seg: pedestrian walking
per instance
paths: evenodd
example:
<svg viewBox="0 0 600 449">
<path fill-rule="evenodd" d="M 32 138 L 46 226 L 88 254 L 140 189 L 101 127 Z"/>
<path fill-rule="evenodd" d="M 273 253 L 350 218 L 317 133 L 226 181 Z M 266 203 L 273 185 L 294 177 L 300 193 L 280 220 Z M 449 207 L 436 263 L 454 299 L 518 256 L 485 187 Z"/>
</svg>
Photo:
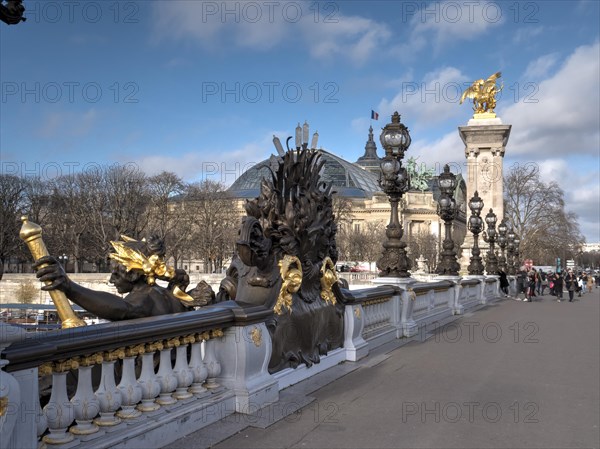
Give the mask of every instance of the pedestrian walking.
<svg viewBox="0 0 600 449">
<path fill-rule="evenodd" d="M 500 287 L 501 291 L 504 293 L 505 297 L 509 297 L 509 290 L 508 292 L 509 283 L 508 281 L 506 272 L 502 269 L 500 269 L 498 273 L 499 277 Z"/>
<path fill-rule="evenodd" d="M 541 296 L 545 295 L 544 294 L 545 289 L 548 287 L 548 277 L 546 273 L 541 270 L 540 270 L 539 274 L 541 281 Z"/>
<path fill-rule="evenodd" d="M 574 294 L 577 288 L 577 282 L 578 282 L 577 278 L 573 272 L 572 273 L 572 269 L 569 269 L 564 279 L 565 285 L 568 291 L 569 295 L 569 302 L 573 302 L 574 298 Z"/>
<path fill-rule="evenodd" d="M 528 280 L 526 268 L 525 266 L 521 266 L 517 274 L 517 300 L 521 300 L 520 294 L 523 294 L 525 296 L 522 300 L 526 302 L 527 300 Z"/>
<path fill-rule="evenodd" d="M 535 293 L 537 281 L 537 274 L 536 270 L 533 268 L 528 272 L 527 276 L 528 280 L 528 284 L 527 295 L 529 302 L 533 302 L 533 298 L 536 297 L 536 293 Z"/>
<path fill-rule="evenodd" d="M 561 302 L 561 301 L 563 297 L 563 278 L 561 273 L 557 272 L 555 275 L 554 281 L 554 285 L 555 293 L 557 297 L 557 302 Z"/>
</svg>

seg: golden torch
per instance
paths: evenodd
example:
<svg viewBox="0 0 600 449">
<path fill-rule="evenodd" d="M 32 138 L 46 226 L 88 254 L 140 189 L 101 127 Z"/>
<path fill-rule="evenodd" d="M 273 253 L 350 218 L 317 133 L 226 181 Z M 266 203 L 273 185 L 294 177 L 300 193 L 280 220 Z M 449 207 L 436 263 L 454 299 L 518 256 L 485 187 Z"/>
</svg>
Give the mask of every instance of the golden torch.
<svg viewBox="0 0 600 449">
<path fill-rule="evenodd" d="M 22 240 L 26 243 L 35 261 L 45 256 L 49 255 L 48 251 L 42 239 L 42 229 L 39 225 L 29 221 L 27 216 L 22 216 L 21 219 L 23 223 L 19 235 Z M 78 317 L 71 306 L 64 292 L 57 290 L 51 290 L 49 293 L 56 308 L 59 317 L 62 323 L 62 328 L 68 328 L 84 326 L 86 325 L 85 321 Z M 45 285 L 49 285 L 53 281 L 45 281 Z M 41 268 L 47 265 L 42 265 Z"/>
</svg>

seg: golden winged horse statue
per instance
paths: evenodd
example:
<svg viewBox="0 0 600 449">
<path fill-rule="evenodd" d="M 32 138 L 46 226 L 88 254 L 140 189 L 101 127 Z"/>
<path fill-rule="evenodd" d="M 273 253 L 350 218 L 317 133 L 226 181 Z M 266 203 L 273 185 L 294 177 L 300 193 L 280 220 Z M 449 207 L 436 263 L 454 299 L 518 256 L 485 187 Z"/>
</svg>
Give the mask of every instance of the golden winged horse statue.
<svg viewBox="0 0 600 449">
<path fill-rule="evenodd" d="M 476 114 L 483 114 L 485 113 L 494 114 L 494 110 L 496 106 L 496 96 L 502 89 L 504 85 L 497 86 L 496 82 L 501 76 L 501 72 L 497 72 L 491 75 L 487 80 L 480 79 L 473 82 L 471 86 L 466 89 L 463 93 L 460 100 L 460 104 L 462 104 L 466 98 L 473 98 L 473 109 Z"/>
</svg>

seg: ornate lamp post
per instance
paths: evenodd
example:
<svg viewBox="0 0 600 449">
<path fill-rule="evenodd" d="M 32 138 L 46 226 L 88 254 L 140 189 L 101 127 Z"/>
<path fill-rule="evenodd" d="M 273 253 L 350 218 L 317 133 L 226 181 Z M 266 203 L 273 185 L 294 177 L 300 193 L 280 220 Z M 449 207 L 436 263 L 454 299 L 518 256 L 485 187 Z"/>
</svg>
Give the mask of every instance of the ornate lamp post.
<svg viewBox="0 0 600 449">
<path fill-rule="evenodd" d="M 411 142 L 409 131 L 400 121 L 400 115 L 396 111 L 392 116 L 392 122 L 384 127 L 380 136 L 381 143 L 385 150 L 385 156 L 381 162 L 381 171 L 379 183 L 383 191 L 388 195 L 391 206 L 391 215 L 390 222 L 386 229 L 387 241 L 383 243 L 384 251 L 376 265 L 381 272 L 380 277 L 398 277 L 403 278 L 410 277 L 411 264 L 406 255 L 406 243 L 401 241 L 403 230 L 399 220 L 398 205 L 403 194 L 410 189 L 410 181 L 407 170 L 402 165 L 402 159 Z"/>
<path fill-rule="evenodd" d="M 520 267 L 520 263 L 519 259 L 520 253 L 519 254 L 520 237 L 516 234 L 515 233 L 514 243 L 515 247 L 514 252 L 514 258 L 513 265 L 515 274 L 516 274 Z"/>
<path fill-rule="evenodd" d="M 498 260 L 498 266 L 500 270 L 507 271 L 507 263 L 505 255 L 505 251 L 507 244 L 507 236 L 508 226 L 506 222 L 506 218 L 504 218 L 498 226 L 498 236 L 497 241 L 500 248 L 500 256 Z"/>
<path fill-rule="evenodd" d="M 488 275 L 494 275 L 498 272 L 497 258 L 495 252 L 494 244 L 496 239 L 496 226 L 497 218 L 492 209 L 491 208 L 486 216 L 485 220 L 487 224 L 487 234 L 485 231 L 483 234 L 484 241 L 489 242 L 489 250 L 487 254 L 486 267 L 486 271 Z"/>
<path fill-rule="evenodd" d="M 66 265 L 68 260 L 68 256 L 64 253 L 63 254 L 58 256 L 58 258 L 60 262 L 63 266 L 66 272 Z"/>
<path fill-rule="evenodd" d="M 0 20 L 5 23 L 9 25 L 17 24 L 21 22 L 27 20 L 23 16 L 25 9 L 22 4 L 22 0 L 6 0 L 6 6 L 3 4 L 5 0 L 0 0 Z"/>
<path fill-rule="evenodd" d="M 514 259 L 515 241 L 515 234 L 512 227 L 508 229 L 507 238 L 507 274 L 511 275 L 515 275 Z"/>
<path fill-rule="evenodd" d="M 454 192 L 457 185 L 456 176 L 450 172 L 449 166 L 445 164 L 443 173 L 438 178 L 438 182 L 441 193 L 438 201 L 437 214 L 444 220 L 445 230 L 445 238 L 443 244 L 443 250 L 440 255 L 440 261 L 437 268 L 437 274 L 442 275 L 458 276 L 459 266 L 454 249 L 454 244 L 451 234 L 451 226 L 456 214 L 456 203 L 453 197 Z"/>
<path fill-rule="evenodd" d="M 468 273 L 471 275 L 484 275 L 484 268 L 480 254 L 480 250 L 478 244 L 478 236 L 483 230 L 483 220 L 480 215 L 484 205 L 483 201 L 479 196 L 477 191 L 475 191 L 475 195 L 469 200 L 469 207 L 472 213 L 469 219 L 468 228 L 473 234 L 474 238 L 474 244 L 472 250 L 472 255 L 468 269 Z"/>
</svg>

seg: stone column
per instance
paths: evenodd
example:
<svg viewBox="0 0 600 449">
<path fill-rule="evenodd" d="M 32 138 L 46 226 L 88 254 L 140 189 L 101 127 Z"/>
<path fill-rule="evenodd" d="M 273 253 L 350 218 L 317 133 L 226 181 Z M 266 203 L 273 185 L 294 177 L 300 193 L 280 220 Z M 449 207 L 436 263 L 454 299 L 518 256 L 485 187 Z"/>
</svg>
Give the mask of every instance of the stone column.
<svg viewBox="0 0 600 449">
<path fill-rule="evenodd" d="M 467 125 L 458 128 L 459 133 L 465 145 L 465 152 L 467 171 L 465 178 L 467 189 L 467 203 L 477 190 L 484 203 L 484 211 L 492 207 L 500 222 L 504 216 L 503 205 L 503 158 L 511 129 L 511 125 L 503 125 L 501 119 L 497 117 L 489 119 L 482 119 L 474 118 L 470 119 Z M 461 249 L 460 263 L 461 267 L 461 274 L 466 274 L 471 255 L 471 249 L 473 245 L 473 236 L 467 229 L 467 234 Z M 483 254 L 488 248 L 487 244 L 480 239 L 480 248 Z M 467 210 L 467 220 L 471 211 Z"/>
</svg>

